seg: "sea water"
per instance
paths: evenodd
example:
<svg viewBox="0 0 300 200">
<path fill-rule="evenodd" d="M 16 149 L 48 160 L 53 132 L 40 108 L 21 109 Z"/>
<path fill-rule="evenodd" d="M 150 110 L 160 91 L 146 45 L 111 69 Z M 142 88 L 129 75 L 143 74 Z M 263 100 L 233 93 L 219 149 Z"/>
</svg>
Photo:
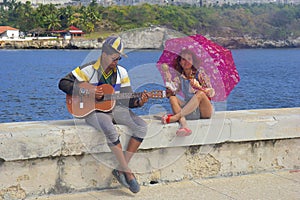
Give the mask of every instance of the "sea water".
<svg viewBox="0 0 300 200">
<path fill-rule="evenodd" d="M 0 96 L 0 122 L 30 121 L 71 119 L 72 117 L 68 112 L 65 105 L 65 94 L 58 89 L 58 83 L 60 79 L 76 67 L 93 60 L 97 59 L 101 52 L 100 50 L 0 50 L 0 65 L 1 73 Z M 233 90 L 225 102 L 213 102 L 216 111 L 221 110 L 236 110 L 277 108 L 296 107 L 300 107 L 300 86 L 299 82 L 300 72 L 300 49 L 239 49 L 232 51 L 237 70 L 238 70 L 241 80 Z M 156 63 L 162 52 L 161 50 L 136 50 L 132 51 L 127 51 L 128 58 L 123 58 L 118 63 L 127 68 L 131 79 L 131 83 L 134 91 L 153 90 L 164 90 L 163 81 L 161 76 L 156 67 Z M 150 99 L 144 107 L 133 109 L 134 112 L 139 115 L 145 115 L 166 112 L 171 112 L 170 106 L 167 99 Z"/>
</svg>

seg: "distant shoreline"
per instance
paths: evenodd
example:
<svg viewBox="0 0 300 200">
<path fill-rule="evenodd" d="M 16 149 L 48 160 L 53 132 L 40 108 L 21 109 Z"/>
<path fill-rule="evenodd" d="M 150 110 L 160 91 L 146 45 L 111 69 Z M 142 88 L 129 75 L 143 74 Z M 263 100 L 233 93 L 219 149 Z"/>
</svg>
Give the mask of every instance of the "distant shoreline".
<svg viewBox="0 0 300 200">
<path fill-rule="evenodd" d="M 6 40 L 0 39 L 0 49 L 98 49 L 102 48 L 102 44 L 103 38 L 94 39 L 92 40 L 82 38 L 78 38 L 67 40 L 68 39 L 59 38 L 51 37 L 53 38 L 45 37 L 31 37 L 33 38 L 18 39 Z M 152 28 L 140 29 L 124 32 L 119 34 L 124 40 L 125 44 L 125 48 L 132 49 L 163 49 L 165 41 L 172 38 L 186 36 L 178 32 L 169 29 L 158 27 L 150 27 Z M 215 37 L 206 35 L 207 38 L 213 41 L 226 48 L 231 49 L 254 48 L 300 48 L 300 37 L 296 38 L 290 38 L 286 40 L 272 40 L 259 38 L 255 38 L 250 36 L 232 37 Z"/>
<path fill-rule="evenodd" d="M 24 41 L 18 40 L 0 40 L 0 49 L 102 49 L 102 43 L 100 43 L 96 40 L 86 40 L 82 39 L 68 40 L 58 39 L 52 40 L 46 39 L 38 39 L 34 40 L 28 40 Z M 219 37 L 217 38 L 211 38 L 211 40 L 217 43 L 226 48 L 232 49 L 253 48 L 300 48 L 300 37 L 299 39 L 280 41 L 271 40 L 255 39 L 246 39 L 241 37 L 237 38 L 238 37 L 232 38 L 223 38 Z M 159 47 L 146 45 L 144 47 L 141 44 L 146 44 L 142 42 L 138 45 L 135 46 L 131 44 L 129 49 L 163 49 L 163 44 L 159 45 Z"/>
</svg>

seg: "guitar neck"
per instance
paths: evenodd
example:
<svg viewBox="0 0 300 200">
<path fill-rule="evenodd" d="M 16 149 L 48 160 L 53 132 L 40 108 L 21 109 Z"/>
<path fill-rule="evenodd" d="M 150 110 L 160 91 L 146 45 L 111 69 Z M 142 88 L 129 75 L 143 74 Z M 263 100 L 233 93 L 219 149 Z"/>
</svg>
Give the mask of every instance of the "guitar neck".
<svg viewBox="0 0 300 200">
<path fill-rule="evenodd" d="M 103 100 L 116 100 L 127 99 L 141 97 L 143 93 L 141 92 L 137 93 L 119 93 L 109 94 L 105 94 Z M 167 96 L 165 91 L 158 90 L 156 91 L 147 92 L 149 98 L 166 98 Z"/>
<path fill-rule="evenodd" d="M 103 100 L 115 100 L 128 99 L 132 98 L 141 97 L 141 94 L 143 93 L 115 93 L 113 94 L 105 94 Z"/>
</svg>

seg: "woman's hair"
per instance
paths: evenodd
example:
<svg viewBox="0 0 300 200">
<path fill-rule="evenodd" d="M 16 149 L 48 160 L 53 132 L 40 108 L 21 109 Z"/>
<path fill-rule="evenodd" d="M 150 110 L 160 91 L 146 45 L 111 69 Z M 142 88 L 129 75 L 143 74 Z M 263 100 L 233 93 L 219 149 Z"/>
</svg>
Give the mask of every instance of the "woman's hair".
<svg viewBox="0 0 300 200">
<path fill-rule="evenodd" d="M 198 62 L 198 61 L 197 57 L 193 51 L 189 49 L 183 49 L 179 54 L 175 60 L 174 61 L 174 65 L 176 70 L 180 75 L 183 71 L 183 69 L 181 65 L 180 64 L 181 58 L 182 60 L 182 55 L 185 54 L 192 55 L 193 62 L 192 69 L 193 73 L 196 73 L 197 71 L 197 67 L 196 69 Z"/>
</svg>

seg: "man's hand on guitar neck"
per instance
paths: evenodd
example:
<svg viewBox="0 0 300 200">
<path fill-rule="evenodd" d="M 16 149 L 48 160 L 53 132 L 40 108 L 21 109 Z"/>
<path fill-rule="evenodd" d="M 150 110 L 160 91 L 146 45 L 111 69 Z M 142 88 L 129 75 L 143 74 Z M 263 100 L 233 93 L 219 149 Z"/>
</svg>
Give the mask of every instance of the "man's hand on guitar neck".
<svg viewBox="0 0 300 200">
<path fill-rule="evenodd" d="M 141 95 L 141 96 L 137 102 L 137 105 L 141 107 L 142 106 L 147 102 L 148 102 L 149 97 L 147 91 L 144 91 Z"/>
</svg>

